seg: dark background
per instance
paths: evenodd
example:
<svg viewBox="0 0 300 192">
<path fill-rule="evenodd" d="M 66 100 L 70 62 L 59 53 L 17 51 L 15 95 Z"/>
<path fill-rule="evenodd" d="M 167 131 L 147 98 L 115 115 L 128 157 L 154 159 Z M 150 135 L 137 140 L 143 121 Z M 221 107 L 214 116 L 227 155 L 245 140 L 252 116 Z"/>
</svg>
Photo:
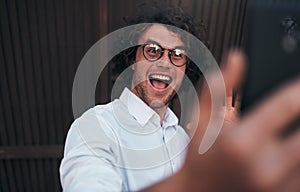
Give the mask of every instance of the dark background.
<svg viewBox="0 0 300 192">
<path fill-rule="evenodd" d="M 94 43 L 110 32 L 123 26 L 122 16 L 135 12 L 136 4 L 142 2 L 137 0 L 18 0 L 0 0 L 0 135 L 0 192 L 13 191 L 61 191 L 58 171 L 63 152 L 64 141 L 70 125 L 74 119 L 72 112 L 72 85 L 76 70 L 83 56 Z M 220 61 L 222 52 L 233 46 L 240 45 L 242 41 L 243 27 L 247 5 L 247 0 L 186 0 L 182 2 L 182 7 L 192 15 L 199 20 L 203 20 L 207 27 L 210 49 L 218 62 Z M 101 84 L 98 83 L 96 98 L 97 103 L 107 103 L 110 99 L 110 92 L 112 85 L 111 70 L 108 66 L 101 76 Z M 173 0 L 177 4 L 179 0 Z"/>
</svg>

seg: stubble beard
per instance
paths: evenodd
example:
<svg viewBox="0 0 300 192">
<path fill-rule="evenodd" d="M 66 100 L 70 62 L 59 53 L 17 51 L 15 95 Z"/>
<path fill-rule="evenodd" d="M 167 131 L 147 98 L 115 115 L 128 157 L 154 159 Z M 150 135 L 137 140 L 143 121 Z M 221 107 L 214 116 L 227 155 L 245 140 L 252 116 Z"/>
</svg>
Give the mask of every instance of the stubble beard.
<svg viewBox="0 0 300 192">
<path fill-rule="evenodd" d="M 159 98 L 151 98 L 151 95 L 150 97 L 148 96 L 152 94 L 147 90 L 147 85 L 144 85 L 148 82 L 143 82 L 136 85 L 135 89 L 141 99 L 150 107 L 155 110 L 156 109 L 160 109 L 168 106 L 171 100 L 174 97 L 175 93 L 175 92 L 172 88 L 172 91 L 167 93 L 167 95 L 163 95 L 158 97 Z"/>
</svg>

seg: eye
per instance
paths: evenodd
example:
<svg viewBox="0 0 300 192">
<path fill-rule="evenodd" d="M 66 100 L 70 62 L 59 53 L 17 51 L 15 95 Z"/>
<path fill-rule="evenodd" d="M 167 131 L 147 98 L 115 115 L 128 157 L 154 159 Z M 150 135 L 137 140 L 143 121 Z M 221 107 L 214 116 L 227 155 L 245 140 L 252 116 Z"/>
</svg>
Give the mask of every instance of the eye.
<svg viewBox="0 0 300 192">
<path fill-rule="evenodd" d="M 179 49 L 175 49 L 172 51 L 172 55 L 173 59 L 177 60 L 181 60 L 186 58 L 185 53 L 183 50 Z"/>
<path fill-rule="evenodd" d="M 155 56 L 159 55 L 160 57 L 161 52 L 161 48 L 157 45 L 154 44 L 150 44 L 145 46 L 144 51 L 147 55 L 153 57 L 151 56 Z"/>
</svg>

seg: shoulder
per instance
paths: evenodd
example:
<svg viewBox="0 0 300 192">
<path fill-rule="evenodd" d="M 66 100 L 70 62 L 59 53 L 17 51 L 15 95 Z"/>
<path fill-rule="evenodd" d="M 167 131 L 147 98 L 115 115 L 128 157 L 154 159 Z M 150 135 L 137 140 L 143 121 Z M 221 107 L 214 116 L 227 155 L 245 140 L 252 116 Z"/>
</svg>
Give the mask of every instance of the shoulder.
<svg viewBox="0 0 300 192">
<path fill-rule="evenodd" d="M 77 126 L 94 126 L 98 124 L 99 123 L 104 124 L 102 123 L 108 122 L 112 119 L 110 118 L 114 118 L 114 107 L 115 109 L 117 105 L 120 105 L 117 103 L 120 103 L 118 99 L 107 104 L 99 105 L 97 105 L 91 108 L 86 111 L 78 118 L 74 120 L 73 124 L 74 124 Z"/>
<path fill-rule="evenodd" d="M 103 115 L 110 114 L 112 110 L 112 105 L 114 101 L 107 104 L 99 105 L 97 105 L 91 108 L 86 111 L 79 117 L 75 120 L 75 122 L 78 121 L 92 120 Z"/>
<path fill-rule="evenodd" d="M 90 109 L 85 112 L 78 118 L 73 122 L 68 132 L 66 140 L 66 150 L 77 146 L 83 144 L 89 143 L 89 146 L 93 145 L 97 143 L 99 146 L 103 144 L 108 145 L 115 143 L 115 132 L 113 129 L 116 127 L 110 122 L 115 122 L 110 118 L 113 118 L 111 103 L 103 105 L 98 105 Z"/>
<path fill-rule="evenodd" d="M 183 139 L 187 142 L 191 141 L 190 140 L 190 138 L 187 133 L 185 129 L 180 125 L 176 125 L 176 129 L 179 135 L 181 135 Z"/>
<path fill-rule="evenodd" d="M 79 118 L 75 119 L 71 126 L 69 130 L 68 135 L 78 135 L 82 137 L 94 138 L 98 137 L 104 133 L 107 135 L 111 135 L 111 129 L 115 127 L 116 126 L 112 124 L 115 122 L 115 118 L 113 112 L 113 106 L 116 101 L 114 101 L 104 105 L 98 105 L 94 107 L 89 109 L 80 116 Z"/>
</svg>

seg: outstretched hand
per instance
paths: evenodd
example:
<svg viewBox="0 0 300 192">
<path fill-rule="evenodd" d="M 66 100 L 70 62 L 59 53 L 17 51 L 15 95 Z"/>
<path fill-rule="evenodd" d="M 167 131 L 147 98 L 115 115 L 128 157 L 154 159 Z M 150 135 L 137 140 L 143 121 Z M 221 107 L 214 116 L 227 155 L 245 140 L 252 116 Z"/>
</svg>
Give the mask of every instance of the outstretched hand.
<svg viewBox="0 0 300 192">
<path fill-rule="evenodd" d="M 221 72 L 223 76 L 226 94 L 225 95 L 224 104 L 219 110 L 223 112 L 225 110 L 224 122 L 227 126 L 227 127 L 232 125 L 238 121 L 240 116 L 241 92 L 241 87 L 243 83 L 243 79 L 245 71 L 245 58 L 243 53 L 239 50 L 234 50 L 225 55 L 221 65 Z M 199 98 L 201 117 L 202 122 L 207 124 L 210 118 L 212 100 L 210 90 L 204 78 L 199 87 L 198 86 L 199 91 L 200 99 Z M 198 106 L 195 106 L 191 115 L 190 121 L 186 127 L 188 134 L 192 137 L 197 126 L 198 121 L 195 121 L 196 115 L 198 114 L 196 111 Z M 207 127 L 207 125 L 202 125 L 202 127 Z M 202 131 L 204 135 L 205 130 L 202 130 Z M 210 78 L 214 78 L 213 74 Z"/>
<path fill-rule="evenodd" d="M 280 135 L 290 122 L 299 117 L 300 111 L 300 101 L 298 97 L 300 94 L 300 80 L 288 84 L 254 108 L 240 120 L 236 121 L 236 109 L 227 110 L 236 106 L 236 102 L 230 104 L 230 99 L 233 95 L 230 90 L 237 85 L 236 82 L 242 82 L 241 71 L 244 71 L 245 59 L 242 54 L 235 52 L 228 55 L 224 77 L 227 93 L 226 106 L 228 120 L 223 123 L 223 127 L 215 143 L 206 153 L 202 154 L 198 153 L 199 146 L 207 125 L 210 115 L 210 94 L 204 91 L 200 97 L 200 105 L 201 111 L 199 124 L 194 136 L 190 143 L 184 166 L 180 171 L 171 177 L 160 183 L 147 189 L 146 191 L 205 191 L 232 192 L 239 191 L 290 192 L 296 192 L 300 191 L 300 155 L 299 151 L 300 145 L 300 129 L 292 135 L 284 139 Z"/>
</svg>

